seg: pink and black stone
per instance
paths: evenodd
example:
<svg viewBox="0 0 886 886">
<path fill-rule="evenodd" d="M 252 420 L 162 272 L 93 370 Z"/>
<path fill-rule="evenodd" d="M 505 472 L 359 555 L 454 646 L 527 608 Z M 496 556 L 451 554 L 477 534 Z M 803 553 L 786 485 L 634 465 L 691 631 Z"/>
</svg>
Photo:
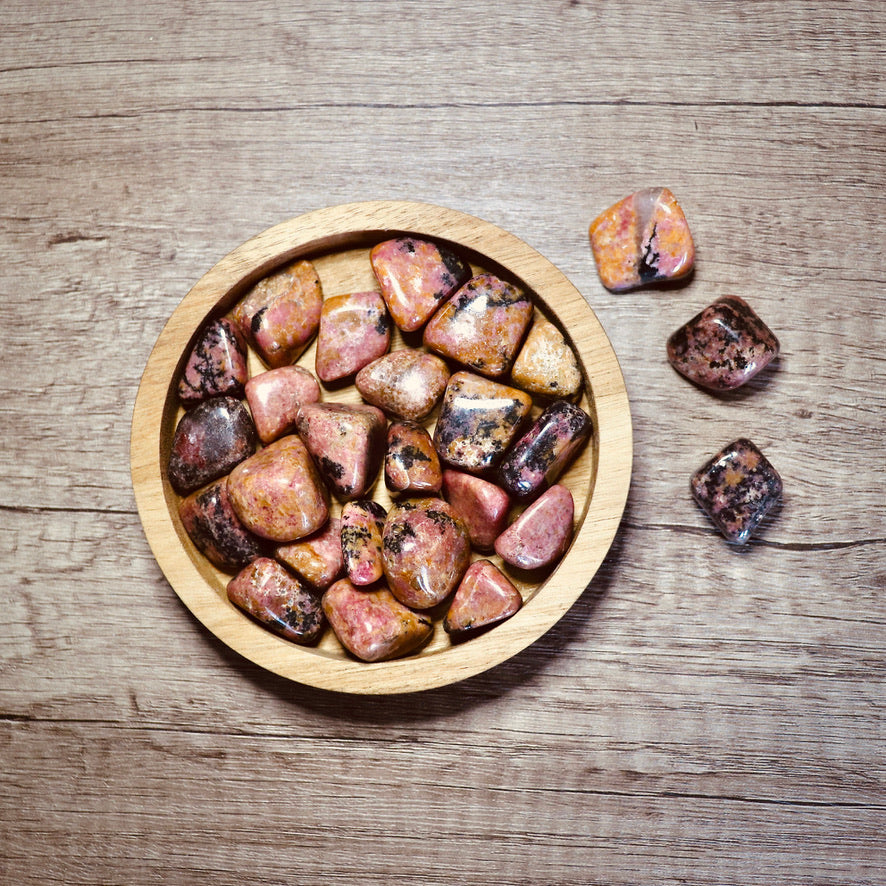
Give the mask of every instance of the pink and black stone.
<svg viewBox="0 0 886 886">
<path fill-rule="evenodd" d="M 718 299 L 673 333 L 667 341 L 667 357 L 674 369 L 694 383 L 709 390 L 721 392 L 738 388 L 763 370 L 779 353 L 779 342 L 775 335 L 742 298 L 731 294 Z"/>
<path fill-rule="evenodd" d="M 758 448 L 748 438 L 739 438 L 716 454 L 691 477 L 690 486 L 693 497 L 728 542 L 738 545 L 747 543 L 763 519 L 780 499 L 783 487 L 779 474 Z"/>
<path fill-rule="evenodd" d="M 204 401 L 182 416 L 174 433 L 168 465 L 168 479 L 179 494 L 187 494 L 228 473 L 238 464 L 254 453 L 258 440 L 256 431 L 248 411 L 241 401 L 228 397 L 217 397 Z"/>
<path fill-rule="evenodd" d="M 549 488 L 559 477 L 591 434 L 592 424 L 590 417 L 579 407 L 565 400 L 559 400 L 549 405 L 539 416 L 530 428 L 507 453 L 499 469 L 500 485 L 517 499 L 528 500 Z"/>
<path fill-rule="evenodd" d="M 354 585 L 363 586 L 372 584 L 383 576 L 382 535 L 387 513 L 382 505 L 372 500 L 366 499 L 346 503 L 342 508 L 340 541 L 343 560 L 347 576 Z"/>
<path fill-rule="evenodd" d="M 188 408 L 211 397 L 225 395 L 239 398 L 243 396 L 244 386 L 248 378 L 247 359 L 247 345 L 244 337 L 235 324 L 226 318 L 220 318 L 204 328 L 189 354 L 179 385 L 178 394 L 183 405 Z"/>
<path fill-rule="evenodd" d="M 440 461 L 429 432 L 422 425 L 409 421 L 395 421 L 390 424 L 387 434 L 387 446 L 384 465 L 384 477 L 387 488 L 395 495 L 411 495 L 436 494 L 440 492 L 442 485 L 442 471 Z"/>
<path fill-rule="evenodd" d="M 280 564 L 269 558 L 259 558 L 246 567 L 227 584 L 227 595 L 231 602 L 267 628 L 291 641 L 306 646 L 316 640 L 322 632 L 326 622 L 319 597 L 308 590 Z"/>
<path fill-rule="evenodd" d="M 520 569 L 537 569 L 552 565 L 564 554 L 572 537 L 574 512 L 574 500 L 568 489 L 560 484 L 551 487 L 535 501 L 495 540 L 495 551 L 507 563 Z"/>
</svg>

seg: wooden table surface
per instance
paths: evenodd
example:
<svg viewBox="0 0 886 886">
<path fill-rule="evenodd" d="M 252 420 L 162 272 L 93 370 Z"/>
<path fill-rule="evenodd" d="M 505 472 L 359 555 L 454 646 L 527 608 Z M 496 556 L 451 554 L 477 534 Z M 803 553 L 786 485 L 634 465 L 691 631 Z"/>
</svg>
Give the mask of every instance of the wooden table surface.
<svg viewBox="0 0 886 886">
<path fill-rule="evenodd" d="M 885 6 L 880 0 L 686 3 L 476 2 L 125 3 L 96 0 L 59 4 L 5 3 L 0 37 L 0 436 L 5 466 L 0 506 L 0 882 L 12 884 L 628 884 L 884 884 L 884 764 L 884 366 Z M 166 319 L 203 272 L 236 246 L 271 225 L 319 207 L 376 198 L 424 201 L 473 214 L 515 233 L 560 268 L 594 308 L 619 357 L 630 396 L 635 444 L 633 481 L 621 528 L 602 568 L 564 619 L 535 644 L 502 665 L 456 685 L 412 695 L 364 698 L 307 688 L 258 669 L 216 639 L 184 607 L 153 560 L 135 506 L 129 471 L 129 427 L 139 378 Z M 635 189 L 668 185 L 683 205 L 697 243 L 697 272 L 686 286 L 613 295 L 599 284 L 586 232 L 596 214 Z M 733 396 L 714 397 L 687 383 L 667 365 L 664 344 L 671 331 L 725 293 L 743 295 L 781 338 L 778 364 Z M 689 498 L 688 476 L 723 444 L 750 435 L 783 476 L 783 505 L 749 547 L 731 549 Z"/>
</svg>

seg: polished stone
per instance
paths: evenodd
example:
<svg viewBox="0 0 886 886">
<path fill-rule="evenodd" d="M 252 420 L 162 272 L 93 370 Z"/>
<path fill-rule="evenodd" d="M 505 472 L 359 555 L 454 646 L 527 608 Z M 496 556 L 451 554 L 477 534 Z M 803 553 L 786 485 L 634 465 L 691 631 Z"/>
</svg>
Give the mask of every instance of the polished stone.
<svg viewBox="0 0 886 886">
<path fill-rule="evenodd" d="M 341 520 L 332 516 L 320 530 L 298 541 L 282 544 L 276 547 L 273 555 L 299 578 L 318 591 L 324 590 L 344 574 L 344 564 L 341 543 Z"/>
<path fill-rule="evenodd" d="M 186 408 L 214 396 L 231 396 L 239 399 L 243 394 L 244 386 L 248 378 L 246 341 L 237 326 L 228 318 L 221 318 L 208 324 L 201 332 L 190 352 L 178 388 L 179 398 Z"/>
<path fill-rule="evenodd" d="M 329 515 L 326 492 L 305 446 L 297 435 L 289 435 L 270 444 L 237 466 L 228 477 L 228 492 L 236 514 L 243 524 L 254 533 L 276 542 L 289 542 L 311 535 L 325 524 Z"/>
<path fill-rule="evenodd" d="M 443 472 L 443 496 L 465 523 L 472 546 L 481 551 L 492 550 L 496 539 L 505 528 L 511 503 L 510 497 L 505 490 L 489 481 L 468 473 L 448 469 Z"/>
<path fill-rule="evenodd" d="M 714 391 L 728 391 L 740 387 L 760 372 L 779 354 L 779 339 L 740 296 L 729 295 L 718 299 L 673 333 L 667 341 L 667 354 L 670 364 L 681 374 L 699 386 Z"/>
<path fill-rule="evenodd" d="M 729 543 L 746 544 L 763 519 L 777 503 L 782 493 L 782 481 L 776 470 L 757 447 L 748 439 L 740 438 L 723 448 L 695 473 L 689 481 L 692 496 Z"/>
<path fill-rule="evenodd" d="M 261 442 L 267 444 L 293 431 L 299 408 L 302 404 L 317 402 L 320 397 L 320 387 L 318 381 L 310 371 L 300 366 L 282 366 L 254 376 L 245 384 L 245 395 Z"/>
<path fill-rule="evenodd" d="M 534 322 L 514 362 L 511 372 L 511 380 L 517 386 L 532 393 L 547 397 L 572 398 L 581 390 L 582 376 L 576 355 L 558 328 L 544 317 L 539 316 Z"/>
<path fill-rule="evenodd" d="M 270 630 L 297 644 L 306 645 L 314 642 L 323 631 L 326 622 L 319 598 L 286 571 L 282 565 L 270 558 L 259 558 L 246 567 L 227 584 L 227 595 L 231 602 Z"/>
<path fill-rule="evenodd" d="M 168 478 L 174 489 L 181 494 L 186 494 L 224 475 L 254 452 L 257 444 L 257 435 L 250 415 L 242 402 L 231 397 L 215 397 L 200 403 L 182 416 L 174 432 L 168 464 Z"/>
<path fill-rule="evenodd" d="M 227 477 L 223 477 L 184 498 L 179 505 L 179 515 L 184 529 L 197 549 L 212 563 L 221 570 L 231 572 L 241 569 L 253 560 L 266 553 L 266 542 L 247 530 L 236 516 L 227 493 Z"/>
<path fill-rule="evenodd" d="M 456 637 L 467 636 L 479 630 L 499 623 L 511 617 L 521 608 L 523 602 L 521 594 L 505 575 L 489 560 L 478 560 L 471 564 L 457 588 L 443 623 L 446 632 Z"/>
<path fill-rule="evenodd" d="M 549 566 L 558 561 L 568 547 L 573 531 L 574 503 L 572 495 L 566 487 L 558 484 L 551 487 L 528 507 L 495 541 L 495 550 L 503 560 L 513 566 L 523 569 L 534 569 Z"/>
<path fill-rule="evenodd" d="M 382 586 L 369 589 L 355 587 L 347 578 L 343 578 L 330 587 L 323 595 L 322 606 L 329 623 L 342 646 L 359 659 L 369 662 L 383 661 L 409 654 L 426 642 L 433 632 L 433 624 L 429 618 L 408 608 L 397 600 L 388 588 Z"/>
<path fill-rule="evenodd" d="M 440 358 L 417 349 L 405 348 L 383 356 L 362 368 L 356 375 L 355 385 L 365 400 L 397 418 L 415 421 L 423 419 L 433 410 L 443 393 L 450 375 L 448 365 Z"/>
<path fill-rule="evenodd" d="M 376 291 L 369 291 L 331 297 L 325 300 L 321 313 L 315 363 L 318 378 L 325 383 L 337 381 L 353 375 L 365 366 L 385 354 L 390 346 L 391 322 L 384 301 Z"/>
<path fill-rule="evenodd" d="M 447 298 L 471 276 L 470 266 L 449 249 L 439 244 L 410 237 L 401 237 L 378 243 L 370 252 L 370 261 L 383 296 L 395 324 L 406 333 L 420 328 L 434 312 L 442 301 Z"/>
<path fill-rule="evenodd" d="M 695 255 L 694 243 L 683 211 L 670 189 L 657 187 L 638 191 L 615 204 L 601 214 L 591 223 L 589 231 L 591 247 L 601 281 L 610 290 L 621 291 L 652 283 L 683 278 L 693 270 Z"/>
<path fill-rule="evenodd" d="M 388 514 L 383 533 L 383 555 L 384 571 L 391 591 L 404 605 L 417 609 L 426 609 L 440 603 L 457 586 L 470 562 L 471 551 L 469 537 L 464 523 L 448 503 L 441 499 L 433 497 L 422 499 L 411 499 L 395 505 Z"/>
<path fill-rule="evenodd" d="M 304 350 L 318 330 L 323 301 L 322 287 L 314 266 L 309 261 L 296 261 L 260 280 L 235 307 L 233 317 L 242 332 L 268 366 L 277 367 L 293 363 Z"/>
<path fill-rule="evenodd" d="M 474 371 L 493 378 L 502 376 L 510 369 L 532 317 L 534 304 L 528 294 L 491 274 L 482 274 L 472 278 L 457 291 L 434 315 L 425 328 L 423 338 L 426 348 L 443 356 L 457 361 Z"/>
<path fill-rule="evenodd" d="M 311 454 L 323 478 L 335 496 L 344 501 L 363 497 L 376 480 L 384 450 L 386 423 L 384 415 L 377 407 L 363 404 L 315 403 L 305 405 L 300 409 L 296 424 L 298 432 Z"/>
<path fill-rule="evenodd" d="M 451 376 L 443 396 L 442 403 L 434 434 L 435 447 L 442 460 L 450 466 L 471 472 L 481 472 L 498 465 L 529 413 L 532 405 L 531 396 L 518 389 L 466 372 L 456 372 Z"/>
<path fill-rule="evenodd" d="M 341 511 L 341 524 L 340 545 L 347 576 L 354 585 L 361 586 L 372 584 L 383 576 L 382 544 L 382 533 L 387 514 L 383 506 L 373 500 L 359 500 L 346 503 Z"/>
<path fill-rule="evenodd" d="M 522 500 L 530 499 L 552 486 L 573 460 L 592 432 L 592 423 L 588 414 L 579 407 L 565 400 L 557 400 L 547 406 L 530 427 L 508 451 L 497 472 L 501 486 L 516 498 Z"/>
<path fill-rule="evenodd" d="M 440 461 L 429 432 L 422 426 L 416 423 L 407 421 L 395 421 L 390 424 L 387 434 L 387 444 L 384 466 L 385 485 L 394 495 L 418 495 L 439 493 L 442 483 L 442 471 Z"/>
</svg>

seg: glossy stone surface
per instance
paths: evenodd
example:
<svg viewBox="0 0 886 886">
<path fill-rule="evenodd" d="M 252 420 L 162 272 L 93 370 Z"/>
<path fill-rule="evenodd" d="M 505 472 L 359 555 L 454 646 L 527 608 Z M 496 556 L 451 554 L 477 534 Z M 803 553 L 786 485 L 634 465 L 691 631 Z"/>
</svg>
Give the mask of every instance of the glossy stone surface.
<svg viewBox="0 0 886 886">
<path fill-rule="evenodd" d="M 498 472 L 499 480 L 503 488 L 518 499 L 525 500 L 533 497 L 551 486 L 568 466 L 589 437 L 592 430 L 592 422 L 587 413 L 579 407 L 565 400 L 557 400 L 546 407 L 527 431 L 506 454 Z"/>
<path fill-rule="evenodd" d="M 508 493 L 500 487 L 475 475 L 448 469 L 443 472 L 443 496 L 462 519 L 468 531 L 471 544 L 480 551 L 492 550 L 496 539 L 505 528 L 511 502 Z"/>
<path fill-rule="evenodd" d="M 211 397 L 225 395 L 240 399 L 248 377 L 247 360 L 247 347 L 245 339 L 235 324 L 227 318 L 221 318 L 208 324 L 199 335 L 188 357 L 178 388 L 179 399 L 186 408 Z"/>
<path fill-rule="evenodd" d="M 448 366 L 441 358 L 416 349 L 405 348 L 383 356 L 362 368 L 356 375 L 355 385 L 365 400 L 397 418 L 415 421 L 421 420 L 431 412 L 442 395 L 450 375 Z"/>
<path fill-rule="evenodd" d="M 407 332 L 415 331 L 422 326 L 442 302 L 471 277 L 470 267 L 449 249 L 429 241 L 408 237 L 386 240 L 372 248 L 370 255 L 370 262 L 393 320 L 400 329 Z"/>
<path fill-rule="evenodd" d="M 774 334 L 742 298 L 730 295 L 718 299 L 673 333 L 667 341 L 667 354 L 670 364 L 681 374 L 703 388 L 715 391 L 727 391 L 740 387 L 766 367 L 779 353 L 779 342 Z"/>
<path fill-rule="evenodd" d="M 440 461 L 429 432 L 422 426 L 414 422 L 396 421 L 390 424 L 387 434 L 387 444 L 384 466 L 385 485 L 393 493 L 399 495 L 412 495 L 435 494 L 440 491 L 442 483 L 442 471 Z"/>
<path fill-rule="evenodd" d="M 423 338 L 425 346 L 430 350 L 459 362 L 473 370 L 489 377 L 500 377 L 510 369 L 532 317 L 533 307 L 530 297 L 520 289 L 490 274 L 482 274 L 472 278 L 453 295 L 434 315 L 425 328 Z"/>
<path fill-rule="evenodd" d="M 765 516 L 780 499 L 783 487 L 781 477 L 760 450 L 748 438 L 740 438 L 725 447 L 697 471 L 690 480 L 690 488 L 694 499 L 709 517 L 728 542 L 735 544 L 746 544 Z"/>
<path fill-rule="evenodd" d="M 547 397 L 572 398 L 578 393 L 582 384 L 582 377 L 577 357 L 558 328 L 544 317 L 539 316 L 533 323 L 512 367 L 511 378 L 514 384 L 527 391 Z"/>
<path fill-rule="evenodd" d="M 572 495 L 566 487 L 558 484 L 549 489 L 526 509 L 495 541 L 495 550 L 503 560 L 513 566 L 523 569 L 535 569 L 552 565 L 564 554 L 571 539 L 573 530 L 574 504 Z"/>
<path fill-rule="evenodd" d="M 356 587 L 345 577 L 333 585 L 323 594 L 322 607 L 328 621 L 342 646 L 359 659 L 369 662 L 383 661 L 406 655 L 421 646 L 433 633 L 433 625 L 430 619 L 406 607 L 395 598 L 389 589 L 383 586 L 369 590 Z"/>
<path fill-rule="evenodd" d="M 505 575 L 489 560 L 478 560 L 469 567 L 457 589 L 444 620 L 444 631 L 454 635 L 465 635 L 501 622 L 515 614 L 521 607 L 523 602 L 521 594 Z"/>
<path fill-rule="evenodd" d="M 283 366 L 254 376 L 245 384 L 245 395 L 261 442 L 267 444 L 293 431 L 299 408 L 302 404 L 318 402 L 320 395 L 320 385 L 311 372 L 300 366 Z"/>
<path fill-rule="evenodd" d="M 344 574 L 344 565 L 341 543 L 341 520 L 333 517 L 318 531 L 298 541 L 283 544 L 276 547 L 273 555 L 299 578 L 318 591 L 324 590 Z"/>
<path fill-rule="evenodd" d="M 317 376 L 324 382 L 332 382 L 348 377 L 387 352 L 390 343 L 391 321 L 384 302 L 377 292 L 369 291 L 331 297 L 325 300 L 321 313 L 315 363 Z"/>
<path fill-rule="evenodd" d="M 589 230 L 590 243 L 601 281 L 609 290 L 622 291 L 650 283 L 679 279 L 689 274 L 694 265 L 695 251 L 693 240 L 683 211 L 670 189 L 656 187 L 639 191 L 623 199 L 599 215 L 591 224 Z"/>
<path fill-rule="evenodd" d="M 384 572 L 392 593 L 405 605 L 420 610 L 429 608 L 441 602 L 457 586 L 470 562 L 471 549 L 467 530 L 460 518 L 446 501 L 434 497 L 425 499 L 412 499 L 395 505 L 388 514 L 383 533 L 383 554 Z"/>
<path fill-rule="evenodd" d="M 319 599 L 274 560 L 269 558 L 259 558 L 245 568 L 227 584 L 227 594 L 230 601 L 272 631 L 298 644 L 305 645 L 314 642 L 323 631 L 326 623 Z"/>
<path fill-rule="evenodd" d="M 257 444 L 257 435 L 250 415 L 241 401 L 227 397 L 216 397 L 204 401 L 182 416 L 174 433 L 168 465 L 168 478 L 175 490 L 181 494 L 186 494 L 224 475 L 254 452 Z"/>
<path fill-rule="evenodd" d="M 470 472 L 481 472 L 497 465 L 528 415 L 532 404 L 532 398 L 521 390 L 463 371 L 452 374 L 445 390 L 434 434 L 435 447 L 442 460 L 451 466 Z"/>
<path fill-rule="evenodd" d="M 291 364 L 296 360 L 317 332 L 323 301 L 321 284 L 313 265 L 307 261 L 297 261 L 261 279 L 234 308 L 233 317 L 242 332 L 268 366 L 277 367 Z"/>
<path fill-rule="evenodd" d="M 372 405 L 358 404 L 317 403 L 302 405 L 296 423 L 297 431 L 310 452 L 321 475 L 335 496 L 344 501 L 363 497 L 377 477 L 384 449 L 386 422 L 383 412 Z"/>
<path fill-rule="evenodd" d="M 355 586 L 365 586 L 373 583 L 383 576 L 382 544 L 382 534 L 387 513 L 381 505 L 371 500 L 360 500 L 346 503 L 342 510 L 340 544 L 347 577 Z"/>
<path fill-rule="evenodd" d="M 183 527 L 193 543 L 207 559 L 221 570 L 230 572 L 238 570 L 265 553 L 266 543 L 246 529 L 236 516 L 227 493 L 227 478 L 223 477 L 192 493 L 180 502 L 179 514 Z"/>
<path fill-rule="evenodd" d="M 322 527 L 328 518 L 329 512 L 324 488 L 305 445 L 296 435 L 289 435 L 278 440 L 259 451 L 236 467 L 228 477 L 228 493 L 237 516 L 250 531 L 275 542 L 289 542 L 308 536 Z"/>
</svg>

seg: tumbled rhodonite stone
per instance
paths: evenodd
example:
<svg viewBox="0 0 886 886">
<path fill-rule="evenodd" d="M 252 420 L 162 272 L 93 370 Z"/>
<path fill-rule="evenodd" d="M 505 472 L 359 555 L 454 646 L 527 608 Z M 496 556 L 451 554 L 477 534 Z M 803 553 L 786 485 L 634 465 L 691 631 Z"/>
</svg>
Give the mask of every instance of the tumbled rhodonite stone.
<svg viewBox="0 0 886 886">
<path fill-rule="evenodd" d="M 330 516 L 324 488 L 305 445 L 296 435 L 289 435 L 272 443 L 237 466 L 228 477 L 228 493 L 237 516 L 248 529 L 264 538 L 279 542 L 289 542 L 308 536 L 322 527 Z"/>
<path fill-rule="evenodd" d="M 301 406 L 296 424 L 298 432 L 311 454 L 322 476 L 334 494 L 341 500 L 361 498 L 375 481 L 383 454 L 386 423 L 383 412 L 374 406 L 363 404 L 314 403 Z"/>
<path fill-rule="evenodd" d="M 591 247 L 601 280 L 609 290 L 622 291 L 650 283 L 683 278 L 693 269 L 695 256 L 694 243 L 684 214 L 672 192 L 666 188 L 650 188 L 636 192 L 615 204 L 601 214 L 591 223 L 589 231 Z"/>
<path fill-rule="evenodd" d="M 394 421 L 388 428 L 384 468 L 385 484 L 391 492 L 398 495 L 420 494 L 435 494 L 440 491 L 442 483 L 442 471 L 438 455 L 429 432 L 422 426 L 414 422 L 402 421 Z"/>
<path fill-rule="evenodd" d="M 523 602 L 521 594 L 503 573 L 489 560 L 477 560 L 468 568 L 454 595 L 443 624 L 445 632 L 459 637 L 474 633 L 480 629 L 502 622 L 516 613 L 521 607 Z"/>
<path fill-rule="evenodd" d="M 532 300 L 525 292 L 491 274 L 482 274 L 474 277 L 461 287 L 436 313 L 425 328 L 423 338 L 425 346 L 436 353 L 455 360 L 486 376 L 499 378 L 510 369 L 533 314 Z"/>
<path fill-rule="evenodd" d="M 516 498 L 526 500 L 545 490 L 556 481 L 591 434 L 592 424 L 590 417 L 579 407 L 565 400 L 557 400 L 546 407 L 528 430 L 507 453 L 498 470 L 501 485 Z"/>
<path fill-rule="evenodd" d="M 321 284 L 313 265 L 307 261 L 296 261 L 260 280 L 235 307 L 233 317 L 240 329 L 269 367 L 288 365 L 295 361 L 316 333 L 319 325 L 323 299 Z"/>
<path fill-rule="evenodd" d="M 311 372 L 300 366 L 282 366 L 254 376 L 246 383 L 245 394 L 259 437 L 263 443 L 267 444 L 291 432 L 294 428 L 299 408 L 302 404 L 317 402 L 320 396 L 319 384 Z"/>
<path fill-rule="evenodd" d="M 382 535 L 385 519 L 387 515 L 385 509 L 373 500 L 360 500 L 346 503 L 342 509 L 340 543 L 347 576 L 354 585 L 361 586 L 371 584 L 381 578 L 383 573 L 382 548 Z"/>
<path fill-rule="evenodd" d="M 761 521 L 778 501 L 782 493 L 782 482 L 778 473 L 758 448 L 748 439 L 740 438 L 721 450 L 692 476 L 690 486 L 694 499 L 709 517 L 728 542 L 735 544 L 746 544 Z"/>
<path fill-rule="evenodd" d="M 576 355 L 560 331 L 554 324 L 542 317 L 538 317 L 533 324 L 514 362 L 511 372 L 511 379 L 519 387 L 532 393 L 548 397 L 569 398 L 577 394 L 583 382 Z"/>
<path fill-rule="evenodd" d="M 241 569 L 250 562 L 265 553 L 266 543 L 246 529 L 236 516 L 227 493 L 227 477 L 223 477 L 184 498 L 179 505 L 179 513 L 184 529 L 198 550 L 220 569 L 229 572 Z"/>
<path fill-rule="evenodd" d="M 493 483 L 474 475 L 448 469 L 443 472 L 443 495 L 466 525 L 472 545 L 479 550 L 491 550 L 496 539 L 505 528 L 511 502 L 508 492 Z"/>
<path fill-rule="evenodd" d="M 294 542 L 278 545 L 273 553 L 276 558 L 298 577 L 319 591 L 324 590 L 343 575 L 344 569 L 341 542 L 341 523 L 339 518 L 330 518 L 321 529 L 309 536 Z"/>
<path fill-rule="evenodd" d="M 364 399 L 388 413 L 399 418 L 416 421 L 424 418 L 432 411 L 442 395 L 450 375 L 447 364 L 440 357 L 415 349 L 405 348 L 381 357 L 362 368 L 356 375 L 355 384 Z"/>
<path fill-rule="evenodd" d="M 458 584 L 469 565 L 471 552 L 469 536 L 462 520 L 446 501 L 438 498 L 409 500 L 395 505 L 388 514 L 383 530 L 383 556 L 384 572 L 392 593 L 405 605 L 417 609 L 426 609 L 440 603 Z"/>
<path fill-rule="evenodd" d="M 168 465 L 168 477 L 175 490 L 181 494 L 186 494 L 224 475 L 254 452 L 257 444 L 257 435 L 250 415 L 242 402 L 231 397 L 216 397 L 204 401 L 182 416 L 174 433 Z"/>
<path fill-rule="evenodd" d="M 558 484 L 549 489 L 523 512 L 495 541 L 495 550 L 503 560 L 513 566 L 524 569 L 535 569 L 551 565 L 563 555 L 572 537 L 574 510 L 573 496 L 566 487 Z"/>
<path fill-rule="evenodd" d="M 390 318 L 383 300 L 377 292 L 370 291 L 330 297 L 323 304 L 320 320 L 315 363 L 317 375 L 322 382 L 333 382 L 354 374 L 366 365 L 387 352 L 390 342 L 391 325 Z"/>
<path fill-rule="evenodd" d="M 364 589 L 355 587 L 347 578 L 343 578 L 330 587 L 323 595 L 322 606 L 328 621 L 342 646 L 359 659 L 369 662 L 383 661 L 408 654 L 423 644 L 433 632 L 433 625 L 430 619 L 409 609 L 396 599 L 387 587 Z"/>
<path fill-rule="evenodd" d="M 439 244 L 410 237 L 402 237 L 378 243 L 370 252 L 370 262 L 393 320 L 400 329 L 407 332 L 414 331 L 423 325 L 436 309 L 441 301 L 449 296 L 471 276 L 471 268 L 449 249 Z"/>
<path fill-rule="evenodd" d="M 326 623 L 319 599 L 274 560 L 269 558 L 259 558 L 246 567 L 227 584 L 227 595 L 232 603 L 274 632 L 298 644 L 310 644 L 319 637 Z"/>
<path fill-rule="evenodd" d="M 727 391 L 740 387 L 767 366 L 779 353 L 779 342 L 774 334 L 742 298 L 730 295 L 718 299 L 673 333 L 667 341 L 667 354 L 670 364 L 684 376 L 700 386 L 715 391 Z"/>
<path fill-rule="evenodd" d="M 463 371 L 452 374 L 445 391 L 434 434 L 434 443 L 440 457 L 451 466 L 472 472 L 481 472 L 497 465 L 528 415 L 532 404 L 531 397 L 521 390 Z"/>
<path fill-rule="evenodd" d="M 224 395 L 240 398 L 248 377 L 246 341 L 237 326 L 227 318 L 221 318 L 209 324 L 202 330 L 189 355 L 178 388 L 179 398 L 186 408 L 211 397 Z"/>
</svg>

